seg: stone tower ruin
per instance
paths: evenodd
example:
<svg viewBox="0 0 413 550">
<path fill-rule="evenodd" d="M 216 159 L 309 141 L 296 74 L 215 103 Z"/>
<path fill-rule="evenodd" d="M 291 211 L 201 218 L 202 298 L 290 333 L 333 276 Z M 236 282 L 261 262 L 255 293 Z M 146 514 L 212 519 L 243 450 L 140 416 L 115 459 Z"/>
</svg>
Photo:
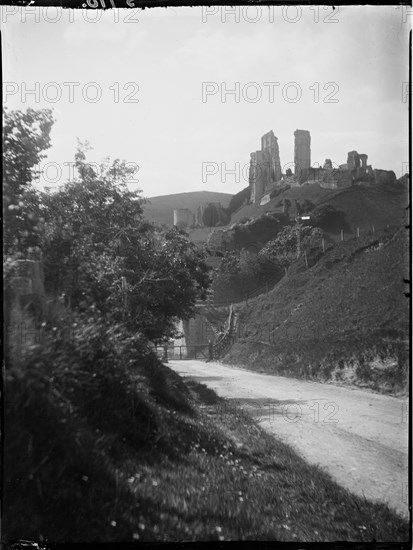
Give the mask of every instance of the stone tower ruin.
<svg viewBox="0 0 413 550">
<path fill-rule="evenodd" d="M 261 137 L 261 150 L 251 153 L 249 176 L 249 183 L 251 190 L 251 202 L 258 203 L 267 190 L 277 182 L 281 180 L 281 168 L 278 141 L 273 132 L 273 130 Z"/>
<path fill-rule="evenodd" d="M 297 177 L 300 184 L 307 180 L 309 173 L 309 169 L 311 165 L 311 141 L 310 132 L 306 130 L 297 130 L 294 132 L 295 140 L 294 156 L 295 172 L 295 176 Z"/>
<path fill-rule="evenodd" d="M 194 224 L 195 218 L 193 213 L 189 209 L 185 208 L 180 208 L 178 209 L 174 209 L 174 226 L 177 226 L 183 229 L 190 227 Z"/>
</svg>

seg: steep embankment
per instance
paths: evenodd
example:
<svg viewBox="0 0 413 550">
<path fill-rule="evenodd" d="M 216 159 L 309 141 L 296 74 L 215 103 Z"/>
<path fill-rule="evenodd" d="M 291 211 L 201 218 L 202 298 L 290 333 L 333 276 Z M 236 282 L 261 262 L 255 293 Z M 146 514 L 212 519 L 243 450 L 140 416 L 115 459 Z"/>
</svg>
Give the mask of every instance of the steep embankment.
<svg viewBox="0 0 413 550">
<path fill-rule="evenodd" d="M 238 340 L 224 361 L 232 364 L 241 364 L 254 369 L 291 376 L 355 384 L 387 392 L 402 392 L 406 390 L 408 367 L 408 301 L 405 294 L 409 290 L 402 277 L 407 277 L 408 245 L 405 231 L 397 227 L 360 238 L 338 243 L 317 258 L 310 258 L 310 269 L 306 269 L 303 259 L 291 267 L 288 275 L 271 292 L 256 299 L 247 306 L 238 306 L 241 320 Z"/>
</svg>

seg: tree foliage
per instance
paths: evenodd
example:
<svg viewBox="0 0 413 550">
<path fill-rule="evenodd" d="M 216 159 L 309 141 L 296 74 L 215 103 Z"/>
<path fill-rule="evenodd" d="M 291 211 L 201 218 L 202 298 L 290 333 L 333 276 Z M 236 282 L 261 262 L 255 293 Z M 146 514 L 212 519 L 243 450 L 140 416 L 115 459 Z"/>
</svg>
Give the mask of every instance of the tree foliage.
<svg viewBox="0 0 413 550">
<path fill-rule="evenodd" d="M 95 170 L 86 164 L 85 146 L 80 145 L 75 157 L 79 180 L 67 184 L 57 194 L 42 194 L 40 208 L 46 227 L 43 246 L 45 258 L 46 287 L 51 293 L 64 293 L 71 307 L 82 310 L 95 306 L 102 314 L 116 321 L 123 320 L 131 329 L 140 331 L 153 341 L 172 334 L 175 318 L 186 318 L 192 314 L 196 299 L 204 294 L 209 282 L 208 269 L 204 262 L 204 254 L 189 241 L 186 233 L 175 228 L 167 230 L 156 227 L 144 217 L 139 192 L 129 191 L 122 179 L 127 179 L 120 162 L 116 161 L 116 183 L 111 176 L 114 172 L 114 166 L 109 166 L 106 172 L 98 178 Z"/>
<path fill-rule="evenodd" d="M 285 226 L 275 239 L 267 243 L 258 255 L 262 258 L 284 267 L 285 268 L 292 264 L 298 256 L 300 252 L 309 248 L 315 244 L 319 244 L 323 234 L 320 228 L 313 228 L 309 226 L 303 226 L 301 225 Z"/>
<path fill-rule="evenodd" d="M 53 296 L 64 296 L 67 305 L 79 312 L 90 311 L 92 307 L 104 318 L 123 323 L 125 327 L 155 341 L 173 335 L 176 318 L 187 318 L 193 313 L 196 300 L 203 297 L 210 282 L 209 270 L 204 261 L 206 255 L 190 242 L 186 233 L 175 228 L 167 229 L 155 226 L 144 217 L 140 192 L 130 191 L 125 183 L 133 170 L 125 161 L 105 159 L 98 169 L 87 162 L 86 157 L 91 145 L 79 141 L 75 157 L 76 176 L 53 194 L 36 191 L 31 185 L 31 169 L 44 155 L 43 151 L 50 145 L 49 135 L 53 119 L 50 111 L 36 111 L 29 109 L 26 114 L 19 111 L 5 114 L 6 124 L 4 141 L 5 157 L 4 177 L 7 181 L 6 193 L 7 201 L 6 238 L 8 246 L 6 264 L 12 275 L 20 252 L 36 245 L 41 250 L 44 264 L 46 293 Z M 23 181 L 17 166 L 24 166 Z"/>
<path fill-rule="evenodd" d="M 342 228 L 346 228 L 347 224 L 345 220 L 346 214 L 342 211 L 337 209 L 332 205 L 327 204 L 316 207 L 311 213 L 311 223 L 313 226 L 317 226 L 327 231 L 334 231 L 339 230 Z"/>
<path fill-rule="evenodd" d="M 4 108 L 3 115 L 3 206 L 5 255 L 10 258 L 19 254 L 30 246 L 39 245 L 39 234 L 42 229 L 43 220 L 35 215 L 38 200 L 30 185 L 35 175 L 35 168 L 46 155 L 44 151 L 50 147 L 50 134 L 54 121 L 51 109 L 35 110 L 29 108 L 26 112 L 18 111 L 10 111 Z"/>
</svg>

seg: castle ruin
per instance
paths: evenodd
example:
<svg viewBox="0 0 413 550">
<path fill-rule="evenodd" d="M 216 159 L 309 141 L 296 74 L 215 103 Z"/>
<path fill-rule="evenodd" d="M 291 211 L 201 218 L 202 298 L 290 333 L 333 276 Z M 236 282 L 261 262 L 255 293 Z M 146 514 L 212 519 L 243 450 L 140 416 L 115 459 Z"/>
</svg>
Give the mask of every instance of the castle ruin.
<svg viewBox="0 0 413 550">
<path fill-rule="evenodd" d="M 296 130 L 294 133 L 295 140 L 294 157 L 295 175 L 299 183 L 301 184 L 308 179 L 308 172 L 311 165 L 311 139 L 310 132 L 306 130 Z"/>
<path fill-rule="evenodd" d="M 194 215 L 189 209 L 185 208 L 180 208 L 178 209 L 174 209 L 174 225 L 180 228 L 185 229 L 194 225 L 195 219 Z"/>
<path fill-rule="evenodd" d="M 351 186 L 360 181 L 382 184 L 392 184 L 397 180 L 393 171 L 377 170 L 367 164 L 368 154 L 350 151 L 347 156 L 347 163 L 333 166 L 331 159 L 326 159 L 323 166 L 311 166 L 311 138 L 309 130 L 295 130 L 294 135 L 295 140 L 294 147 L 294 175 L 289 167 L 284 174 L 282 172 L 278 142 L 272 130 L 261 138 L 261 150 L 251 153 L 249 173 L 250 203 L 263 205 L 270 201 L 270 193 L 278 186 L 288 185 L 293 187 L 317 183 L 321 187 L 329 189 L 336 189 Z"/>
<path fill-rule="evenodd" d="M 224 226 L 229 222 L 229 218 L 225 210 L 219 202 L 207 202 L 199 205 L 195 214 L 191 210 L 184 208 L 174 209 L 174 225 L 182 229 L 187 229 L 197 227 L 209 227 Z"/>
<path fill-rule="evenodd" d="M 249 181 L 251 188 L 251 202 L 258 202 L 267 189 L 281 180 L 281 168 L 279 152 L 278 139 L 271 130 L 261 138 L 261 150 L 251 153 L 249 176 Z"/>
</svg>

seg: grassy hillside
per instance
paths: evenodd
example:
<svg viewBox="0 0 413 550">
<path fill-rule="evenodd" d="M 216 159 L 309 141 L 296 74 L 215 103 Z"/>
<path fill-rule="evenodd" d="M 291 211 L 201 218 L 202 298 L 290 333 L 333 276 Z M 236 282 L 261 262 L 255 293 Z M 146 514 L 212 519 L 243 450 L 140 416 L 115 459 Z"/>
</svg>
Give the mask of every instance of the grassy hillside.
<svg viewBox="0 0 413 550">
<path fill-rule="evenodd" d="M 236 212 L 231 219 L 231 224 L 236 223 L 246 217 L 256 218 L 267 212 L 282 212 L 282 206 L 276 206 L 285 198 L 291 200 L 291 215 L 295 215 L 295 206 L 294 199 L 301 201 L 306 199 L 311 200 L 315 205 L 320 199 L 324 199 L 334 192 L 330 190 L 321 188 L 317 183 L 300 187 L 295 187 L 284 190 L 278 195 L 272 199 L 266 204 L 262 206 L 255 204 L 248 204 Z"/>
<path fill-rule="evenodd" d="M 239 329 L 239 339 L 225 359 L 228 363 L 243 364 L 251 368 L 291 376 L 356 384 L 382 391 L 397 392 L 407 391 L 408 356 L 406 339 L 409 333 L 407 287 L 402 278 L 407 277 L 406 236 L 404 229 L 394 228 L 335 244 L 323 254 L 319 251 L 309 256 L 309 270 L 306 269 L 303 259 L 292 265 L 287 276 L 269 293 L 249 302 L 248 306 L 239 305 L 242 322 Z"/>
<path fill-rule="evenodd" d="M 247 205 L 234 214 L 231 220 L 231 224 L 239 221 L 246 217 L 257 218 L 267 212 L 281 212 L 283 198 L 289 199 L 291 203 L 290 217 L 294 217 L 296 213 L 295 200 L 302 202 L 307 198 L 317 206 L 329 204 L 344 212 L 347 226 L 347 232 L 355 233 L 358 226 L 361 231 L 369 229 L 373 226 L 381 228 L 387 225 L 402 223 L 405 208 L 408 202 L 407 187 L 399 185 L 391 186 L 383 186 L 368 184 L 363 184 L 339 190 L 330 190 L 321 188 L 317 183 L 300 187 L 294 187 L 281 192 L 264 206 L 254 205 Z"/>
<path fill-rule="evenodd" d="M 191 192 L 174 194 L 154 197 L 148 199 L 148 203 L 144 205 L 145 216 L 152 221 L 170 226 L 173 226 L 173 212 L 175 208 L 187 208 L 195 214 L 198 207 L 201 203 L 210 202 L 220 202 L 225 209 L 228 206 L 232 197 L 232 194 L 204 191 Z"/>
</svg>

